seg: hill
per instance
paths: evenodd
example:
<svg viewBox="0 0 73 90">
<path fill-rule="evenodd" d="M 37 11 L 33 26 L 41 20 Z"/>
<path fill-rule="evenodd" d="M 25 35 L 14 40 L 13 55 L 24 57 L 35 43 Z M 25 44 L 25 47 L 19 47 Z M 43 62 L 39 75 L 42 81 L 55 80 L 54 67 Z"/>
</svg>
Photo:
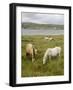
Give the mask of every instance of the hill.
<svg viewBox="0 0 73 90">
<path fill-rule="evenodd" d="M 22 23 L 22 28 L 27 29 L 39 29 L 37 30 L 41 29 L 40 30 L 44 29 L 53 30 L 51 29 L 56 30 L 64 30 L 64 25 L 51 24 L 41 24 L 33 23 L 25 22 L 27 23 Z"/>
</svg>

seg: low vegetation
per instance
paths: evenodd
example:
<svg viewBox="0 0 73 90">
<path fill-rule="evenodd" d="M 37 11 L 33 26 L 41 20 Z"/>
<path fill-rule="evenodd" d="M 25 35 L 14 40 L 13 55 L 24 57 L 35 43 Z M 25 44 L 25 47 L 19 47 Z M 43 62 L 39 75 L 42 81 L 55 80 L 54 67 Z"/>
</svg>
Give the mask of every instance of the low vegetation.
<svg viewBox="0 0 73 90">
<path fill-rule="evenodd" d="M 34 35 L 32 36 L 22 36 L 21 39 L 22 39 L 21 42 L 21 52 L 22 54 L 21 59 L 22 57 L 21 64 L 22 64 L 21 67 L 21 77 L 28 77 L 43 76 L 51 76 L 64 75 L 64 36 L 62 35 L 54 35 L 50 37 L 54 38 L 54 40 L 49 41 L 51 40 L 45 40 L 44 37 L 46 36 L 42 35 Z M 53 58 L 51 59 L 53 60 L 50 60 L 48 59 L 46 64 L 44 66 L 43 63 L 43 57 L 46 50 L 46 49 L 51 47 L 52 48 L 56 46 L 60 46 L 62 49 L 61 56 L 59 60 L 58 59 L 57 57 Z M 26 57 L 26 51 L 25 47 L 26 49 L 26 44 L 29 44 L 27 43 L 32 43 L 35 47 L 35 49 L 36 47 L 38 51 L 36 57 L 35 56 L 35 60 L 32 64 L 32 60 L 31 59 L 27 60 Z"/>
</svg>

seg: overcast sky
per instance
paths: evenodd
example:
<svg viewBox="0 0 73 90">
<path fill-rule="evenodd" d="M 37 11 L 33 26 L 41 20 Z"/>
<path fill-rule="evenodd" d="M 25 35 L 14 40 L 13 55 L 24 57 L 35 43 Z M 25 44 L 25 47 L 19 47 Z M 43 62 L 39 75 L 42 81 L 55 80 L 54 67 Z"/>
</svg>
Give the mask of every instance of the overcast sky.
<svg viewBox="0 0 73 90">
<path fill-rule="evenodd" d="M 64 15 L 62 14 L 49 14 L 35 13 L 24 13 L 23 11 L 22 16 L 22 22 L 29 22 L 41 24 L 59 24 L 63 25 L 64 23 Z"/>
</svg>

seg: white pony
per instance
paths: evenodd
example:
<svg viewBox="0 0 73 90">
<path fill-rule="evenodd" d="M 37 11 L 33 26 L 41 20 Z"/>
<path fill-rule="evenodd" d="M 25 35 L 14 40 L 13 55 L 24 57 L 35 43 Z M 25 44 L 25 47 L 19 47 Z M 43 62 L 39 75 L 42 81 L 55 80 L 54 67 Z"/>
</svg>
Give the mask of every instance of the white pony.
<svg viewBox="0 0 73 90">
<path fill-rule="evenodd" d="M 26 45 L 26 57 L 29 58 L 31 57 L 32 59 L 32 63 L 35 59 L 35 55 L 37 54 L 37 49 L 35 49 L 34 45 L 33 45 L 30 43 Z"/>
<path fill-rule="evenodd" d="M 48 48 L 45 53 L 43 59 L 43 64 L 45 64 L 47 59 L 48 59 L 48 56 L 50 60 L 52 58 L 50 57 L 60 56 L 61 51 L 61 47 L 56 47 L 54 48 Z"/>
<path fill-rule="evenodd" d="M 44 37 L 45 40 L 49 40 L 50 41 L 54 40 L 54 38 L 46 36 L 47 37 Z"/>
<path fill-rule="evenodd" d="M 48 40 L 50 38 L 47 36 L 43 38 L 46 40 Z"/>
</svg>

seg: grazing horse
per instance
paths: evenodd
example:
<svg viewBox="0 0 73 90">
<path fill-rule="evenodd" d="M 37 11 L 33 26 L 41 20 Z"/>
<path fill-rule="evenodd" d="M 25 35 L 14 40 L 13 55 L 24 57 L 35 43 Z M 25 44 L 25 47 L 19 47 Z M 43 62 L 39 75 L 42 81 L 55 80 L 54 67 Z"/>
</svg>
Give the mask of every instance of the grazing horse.
<svg viewBox="0 0 73 90">
<path fill-rule="evenodd" d="M 26 57 L 29 58 L 31 57 L 32 59 L 32 63 L 35 59 L 35 55 L 37 54 L 37 49 L 36 49 L 33 47 L 35 46 L 30 43 L 26 45 Z"/>
<path fill-rule="evenodd" d="M 48 48 L 45 53 L 43 59 L 43 64 L 45 64 L 48 57 L 49 57 L 50 60 L 52 58 L 50 57 L 60 56 L 61 51 L 61 47 L 56 47 L 52 48 Z"/>
</svg>

